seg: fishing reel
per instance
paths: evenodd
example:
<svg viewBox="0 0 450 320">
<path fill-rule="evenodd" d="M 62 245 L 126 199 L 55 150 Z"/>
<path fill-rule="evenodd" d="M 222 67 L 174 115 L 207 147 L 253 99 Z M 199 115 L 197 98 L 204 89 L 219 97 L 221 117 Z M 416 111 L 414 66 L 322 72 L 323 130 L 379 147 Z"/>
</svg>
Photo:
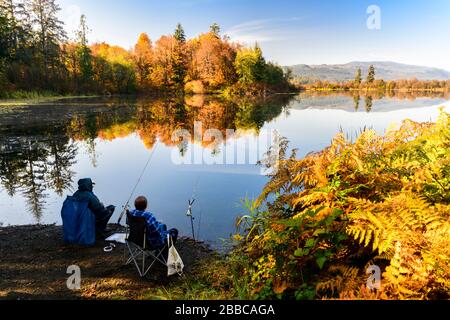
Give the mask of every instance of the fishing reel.
<svg viewBox="0 0 450 320">
<path fill-rule="evenodd" d="M 120 215 L 118 220 L 117 225 L 121 225 L 121 221 L 124 215 L 128 212 L 130 208 L 128 202 L 127 205 L 126 203 L 124 207 L 123 205 L 123 210 Z"/>
</svg>

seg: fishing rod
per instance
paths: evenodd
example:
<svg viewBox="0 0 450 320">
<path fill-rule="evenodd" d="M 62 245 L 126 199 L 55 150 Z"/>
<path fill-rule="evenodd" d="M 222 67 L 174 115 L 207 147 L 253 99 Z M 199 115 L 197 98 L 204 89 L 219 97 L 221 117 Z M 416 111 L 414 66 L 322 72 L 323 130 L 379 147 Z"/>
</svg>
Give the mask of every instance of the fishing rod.
<svg viewBox="0 0 450 320">
<path fill-rule="evenodd" d="M 155 147 L 150 155 L 148 160 L 142 172 L 139 177 L 137 182 L 134 187 L 126 203 L 123 208 L 123 210 L 120 215 L 117 224 L 120 225 L 121 223 L 121 221 L 123 217 L 127 211 L 129 207 L 129 204 L 137 188 L 141 181 L 144 174 L 145 174 L 146 170 L 151 162 L 152 159 L 158 146 L 159 142 L 157 142 L 155 146 Z"/>
<path fill-rule="evenodd" d="M 195 185 L 194 188 L 191 198 L 188 202 L 188 208 L 186 216 L 190 218 L 192 233 L 193 240 L 196 241 L 195 231 L 194 227 L 194 223 L 195 217 L 193 216 L 192 207 L 196 200 L 195 198 L 200 178 L 199 176 Z"/>
<path fill-rule="evenodd" d="M 192 231 L 193 240 L 196 241 L 195 236 L 194 226 L 194 222 L 195 218 L 193 217 L 192 208 L 192 207 L 196 200 L 194 198 L 193 200 L 189 200 L 189 205 L 187 213 L 187 215 L 190 219 Z"/>
</svg>

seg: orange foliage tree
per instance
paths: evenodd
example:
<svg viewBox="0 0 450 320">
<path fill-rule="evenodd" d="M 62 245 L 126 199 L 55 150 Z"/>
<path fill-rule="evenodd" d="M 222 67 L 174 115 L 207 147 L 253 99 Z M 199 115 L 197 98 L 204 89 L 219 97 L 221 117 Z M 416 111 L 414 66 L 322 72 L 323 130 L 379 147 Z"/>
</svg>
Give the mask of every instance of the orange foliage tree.
<svg viewBox="0 0 450 320">
<path fill-rule="evenodd" d="M 149 37 L 146 33 L 142 33 L 139 37 L 137 43 L 134 48 L 133 55 L 134 60 L 136 69 L 136 75 L 139 86 L 142 89 L 149 87 L 149 80 L 153 58 L 153 52 L 152 43 Z"/>
<path fill-rule="evenodd" d="M 188 71 L 188 76 L 189 80 L 200 80 L 209 87 L 215 89 L 235 83 L 237 78 L 234 66 L 238 45 L 231 43 L 226 39 L 222 39 L 213 33 L 209 32 L 189 41 L 188 45 L 191 58 L 190 67 Z"/>
</svg>

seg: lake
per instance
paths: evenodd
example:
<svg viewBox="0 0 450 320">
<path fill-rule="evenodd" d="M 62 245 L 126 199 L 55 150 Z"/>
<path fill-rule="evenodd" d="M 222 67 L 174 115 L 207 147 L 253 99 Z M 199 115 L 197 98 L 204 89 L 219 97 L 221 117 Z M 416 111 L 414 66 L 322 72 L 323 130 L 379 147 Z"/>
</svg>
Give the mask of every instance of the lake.
<svg viewBox="0 0 450 320">
<path fill-rule="evenodd" d="M 96 183 L 95 192 L 103 203 L 118 206 L 111 222 L 116 222 L 147 162 L 150 161 L 133 196 L 144 195 L 148 197 L 151 211 L 168 226 L 178 228 L 182 235 L 191 236 L 191 223 L 186 215 L 189 199 L 196 198 L 193 210 L 196 234 L 200 239 L 217 246 L 234 231 L 235 218 L 246 213 L 241 202 L 246 197 L 253 199 L 259 195 L 267 180 L 256 162 L 262 159 L 276 133 L 290 140 L 290 148 L 297 148 L 299 157 L 328 146 L 335 135 L 341 130 L 353 138 L 364 128 L 372 128 L 382 135 L 391 124 L 398 124 L 406 118 L 416 121 L 435 121 L 441 105 L 450 106 L 449 97 L 441 95 L 429 96 L 398 95 L 394 96 L 358 96 L 346 94 L 303 93 L 297 96 L 281 96 L 259 102 L 244 101 L 228 102 L 217 98 L 202 96 L 172 99 L 93 98 L 64 100 L 31 106 L 0 107 L 0 225 L 61 224 L 60 209 L 65 197 L 75 192 L 78 179 L 91 176 Z"/>
</svg>

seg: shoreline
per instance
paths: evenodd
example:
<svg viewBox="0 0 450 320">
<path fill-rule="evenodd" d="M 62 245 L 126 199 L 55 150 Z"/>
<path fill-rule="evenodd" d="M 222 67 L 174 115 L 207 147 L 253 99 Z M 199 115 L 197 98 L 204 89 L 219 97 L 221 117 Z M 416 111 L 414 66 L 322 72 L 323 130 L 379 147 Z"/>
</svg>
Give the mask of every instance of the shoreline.
<svg viewBox="0 0 450 320">
<path fill-rule="evenodd" d="M 64 244 L 62 226 L 50 225 L 29 225 L 0 227 L 0 280 L 0 300 L 68 300 L 91 299 L 151 299 L 157 290 L 173 286 L 179 286 L 184 280 L 178 276 L 167 278 L 167 268 L 160 264 L 155 265 L 152 270 L 146 278 L 140 278 L 134 265 L 124 265 L 128 253 L 125 245 L 119 244 L 111 253 L 107 253 L 102 250 L 109 243 L 99 239 L 93 247 L 81 247 Z M 194 270 L 201 264 L 216 257 L 216 252 L 203 243 L 198 243 L 188 238 L 183 237 L 178 240 L 176 247 L 185 264 L 185 275 L 187 280 L 195 281 Z M 66 268 L 75 264 L 81 268 L 81 289 L 74 291 L 68 289 L 66 283 L 69 275 Z M 121 230 L 114 226 L 110 224 L 110 228 L 116 232 Z"/>
<path fill-rule="evenodd" d="M 140 94 L 118 95 L 107 95 L 65 96 L 56 96 L 36 98 L 12 99 L 0 99 L 0 107 L 11 107 L 32 106 L 36 106 L 41 104 L 74 99 L 96 99 L 94 98 L 103 99 L 118 98 L 141 99 L 173 98 L 178 97 L 184 98 L 185 97 L 199 96 L 212 97 L 233 101 L 236 99 L 252 99 L 256 101 L 262 101 L 288 95 L 297 95 L 303 91 L 296 91 L 294 92 L 278 92 L 265 96 L 233 96 L 227 97 L 220 93 L 211 92 L 199 94 L 185 94 L 181 95 L 171 94 L 163 95 L 165 94 Z"/>
<path fill-rule="evenodd" d="M 71 96 L 67 96 L 61 95 L 63 96 L 47 96 L 49 97 L 44 96 L 35 98 L 26 98 L 18 99 L 14 98 L 10 99 L 0 99 L 0 107 L 13 107 L 22 106 L 37 105 L 41 103 L 53 102 L 61 100 L 78 99 L 100 98 L 104 96 L 98 95 L 87 95 L 83 96 L 83 95 L 79 96 L 75 95 Z"/>
</svg>

